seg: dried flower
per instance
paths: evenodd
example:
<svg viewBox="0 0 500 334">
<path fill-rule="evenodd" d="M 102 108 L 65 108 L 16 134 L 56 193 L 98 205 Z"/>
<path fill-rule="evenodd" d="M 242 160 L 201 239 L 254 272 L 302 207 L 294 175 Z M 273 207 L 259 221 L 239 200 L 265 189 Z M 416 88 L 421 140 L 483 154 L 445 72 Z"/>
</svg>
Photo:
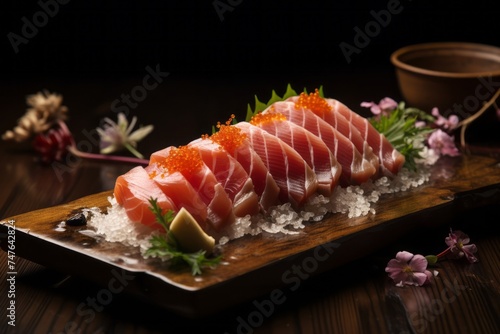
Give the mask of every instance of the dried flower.
<svg viewBox="0 0 500 334">
<path fill-rule="evenodd" d="M 457 127 L 459 123 L 459 117 L 455 115 L 451 115 L 447 118 L 441 115 L 439 112 L 438 108 L 434 107 L 431 111 L 432 115 L 436 118 L 435 125 L 443 129 L 449 131 L 447 132 L 451 131 Z"/>
<path fill-rule="evenodd" d="M 444 239 L 446 243 L 449 247 L 450 251 L 455 257 L 460 258 L 465 256 L 470 263 L 474 263 L 480 261 L 473 254 L 477 252 L 477 248 L 475 244 L 469 244 L 470 240 L 469 236 L 461 231 L 454 231 L 450 230 L 449 236 Z"/>
<path fill-rule="evenodd" d="M 385 116 L 389 115 L 392 111 L 398 107 L 398 103 L 392 99 L 388 97 L 384 97 L 386 98 L 381 99 L 379 103 L 377 104 L 374 102 L 362 102 L 361 105 L 363 107 L 370 108 L 370 111 L 375 115 L 385 115 Z"/>
<path fill-rule="evenodd" d="M 133 116 L 130 126 L 126 117 L 123 113 L 118 113 L 118 123 L 116 123 L 112 120 L 108 118 L 104 118 L 105 124 L 103 128 L 97 128 L 97 131 L 100 137 L 100 152 L 103 154 L 107 154 L 124 149 L 125 148 L 137 157 L 143 160 L 143 155 L 138 152 L 135 148 L 137 147 L 137 143 L 149 134 L 153 129 L 152 125 L 141 127 L 133 132 L 132 131 L 136 123 L 137 118 Z"/>
<path fill-rule="evenodd" d="M 460 151 L 457 148 L 455 144 L 454 136 L 451 136 L 445 132 L 440 129 L 435 129 L 430 135 L 427 140 L 429 147 L 434 150 L 437 154 L 442 155 L 456 156 L 460 155 Z"/>
<path fill-rule="evenodd" d="M 389 278 L 393 279 L 397 286 L 401 287 L 405 285 L 413 285 L 420 286 L 431 281 L 433 274 L 427 268 L 428 262 L 426 258 L 420 254 L 415 255 L 406 251 L 401 251 L 397 253 L 395 258 L 389 261 L 385 270 L 389 274 Z"/>
<path fill-rule="evenodd" d="M 58 94 L 48 92 L 45 90 L 29 96 L 27 96 L 26 103 L 30 106 L 23 117 L 19 118 L 18 125 L 12 130 L 8 130 L 2 135 L 2 139 L 7 140 L 13 140 L 19 142 L 25 141 L 33 136 L 44 132 L 48 130 L 59 122 L 65 120 L 68 109 L 66 106 L 62 105 L 62 96 Z"/>
</svg>

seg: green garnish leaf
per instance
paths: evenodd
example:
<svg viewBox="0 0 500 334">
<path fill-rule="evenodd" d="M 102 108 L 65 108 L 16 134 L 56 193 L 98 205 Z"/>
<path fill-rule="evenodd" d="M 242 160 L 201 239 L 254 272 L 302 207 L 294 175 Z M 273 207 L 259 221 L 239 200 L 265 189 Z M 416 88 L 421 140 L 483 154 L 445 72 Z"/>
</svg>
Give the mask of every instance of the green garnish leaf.
<svg viewBox="0 0 500 334">
<path fill-rule="evenodd" d="M 290 97 L 298 95 L 295 90 L 294 91 L 289 83 L 285 92 L 281 98 L 273 89 L 271 98 L 270 98 L 267 103 L 261 102 L 256 95 L 255 98 L 255 105 L 253 109 L 248 103 L 247 108 L 246 121 L 249 122 L 253 116 L 261 112 L 271 105 L 276 102 L 283 101 Z"/>
<path fill-rule="evenodd" d="M 385 136 L 395 149 L 405 156 L 405 167 L 413 171 L 416 171 L 416 160 L 422 157 L 420 154 L 424 147 L 423 143 L 427 135 L 432 129 L 426 126 L 416 126 L 416 121 L 428 121 L 432 122 L 435 119 L 431 115 L 417 108 L 405 108 L 404 102 L 401 102 L 395 110 L 388 115 L 382 115 L 370 118 L 370 123 L 374 126 L 376 130 L 385 135 Z"/>
<path fill-rule="evenodd" d="M 192 253 L 187 253 L 180 250 L 174 235 L 170 231 L 169 227 L 174 217 L 174 213 L 171 209 L 163 213 L 157 202 L 157 199 L 151 198 L 149 199 L 150 209 L 154 214 L 158 223 L 162 226 L 166 233 L 164 234 L 154 236 L 150 239 L 151 247 L 145 251 L 145 256 L 153 256 L 168 260 L 174 265 L 189 265 L 193 276 L 202 274 L 202 269 L 206 267 L 213 267 L 220 263 L 221 257 L 207 257 L 206 252 L 202 250 Z"/>
</svg>

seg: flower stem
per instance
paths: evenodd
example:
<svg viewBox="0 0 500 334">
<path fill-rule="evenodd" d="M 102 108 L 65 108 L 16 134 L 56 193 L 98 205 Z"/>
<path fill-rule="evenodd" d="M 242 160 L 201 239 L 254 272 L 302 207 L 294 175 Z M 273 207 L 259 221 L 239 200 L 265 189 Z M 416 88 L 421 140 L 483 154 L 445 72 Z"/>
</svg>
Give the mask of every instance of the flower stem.
<svg viewBox="0 0 500 334">
<path fill-rule="evenodd" d="M 139 159 L 144 159 L 144 156 L 139 152 L 131 145 L 129 143 L 125 143 L 124 145 L 126 149 L 127 149 L 135 156 Z"/>
<path fill-rule="evenodd" d="M 437 258 L 441 258 L 445 256 L 451 252 L 451 247 L 449 247 L 437 255 Z"/>
<path fill-rule="evenodd" d="M 77 156 L 81 158 L 96 160 L 105 161 L 109 161 L 129 163 L 143 165 L 149 165 L 149 160 L 131 157 L 127 157 L 110 155 L 97 154 L 84 152 L 80 151 L 76 147 L 72 146 L 68 146 L 68 151 Z"/>
</svg>

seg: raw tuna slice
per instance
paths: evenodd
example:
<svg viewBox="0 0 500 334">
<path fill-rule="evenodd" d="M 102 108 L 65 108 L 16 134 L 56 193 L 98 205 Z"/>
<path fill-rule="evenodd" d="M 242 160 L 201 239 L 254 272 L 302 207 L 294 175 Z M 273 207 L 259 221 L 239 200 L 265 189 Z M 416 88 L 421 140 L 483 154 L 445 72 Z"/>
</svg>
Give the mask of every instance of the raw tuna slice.
<svg viewBox="0 0 500 334">
<path fill-rule="evenodd" d="M 383 175 L 390 176 L 396 175 L 405 163 L 405 157 L 393 147 L 384 135 L 380 133 L 371 125 L 367 119 L 359 115 L 337 100 L 333 99 L 325 99 L 334 112 L 343 116 L 358 129 L 365 141 L 372 147 L 373 151 L 378 157 L 380 161 L 380 170 Z"/>
<path fill-rule="evenodd" d="M 141 223 L 151 227 L 161 229 L 161 225 L 157 223 L 155 216 L 151 210 L 149 200 L 152 198 L 156 199 L 159 207 L 166 212 L 169 210 L 177 211 L 177 208 L 171 199 L 165 195 L 161 189 L 157 185 L 149 176 L 146 170 L 141 166 L 137 166 L 117 178 L 114 189 L 114 195 L 117 201 L 126 211 L 127 215 L 132 221 Z"/>
<path fill-rule="evenodd" d="M 378 156 L 374 154 L 373 149 L 365 140 L 357 128 L 353 125 L 341 114 L 334 112 L 333 108 L 326 102 L 324 98 L 320 97 L 318 92 L 308 94 L 303 93 L 298 96 L 290 97 L 287 101 L 295 102 L 295 108 L 298 109 L 304 108 L 310 110 L 337 130 L 349 139 L 359 151 L 363 154 L 363 158 L 370 162 L 374 167 L 377 172 L 374 177 L 378 176 L 380 162 Z"/>
<path fill-rule="evenodd" d="M 233 204 L 233 208 L 234 214 L 238 217 L 242 217 L 255 214 L 260 211 L 259 198 L 254 189 L 252 180 L 241 164 L 224 150 L 221 146 L 209 139 L 200 139 L 189 142 L 188 147 L 197 149 L 199 152 L 203 161 L 214 174 L 225 190 Z"/>
<path fill-rule="evenodd" d="M 145 168 L 151 178 L 165 194 L 165 195 L 171 199 L 179 210 L 184 207 L 196 220 L 201 227 L 205 230 L 207 229 L 206 221 L 207 217 L 207 206 L 203 201 L 200 196 L 186 178 L 179 172 L 169 173 L 166 168 L 157 163 L 153 163 L 146 167 Z"/>
<path fill-rule="evenodd" d="M 210 136 L 210 139 L 222 147 L 233 157 L 239 162 L 248 174 L 251 179 L 252 179 L 255 191 L 259 197 L 259 202 L 262 210 L 265 212 L 271 207 L 279 204 L 279 194 L 280 190 L 265 164 L 257 153 L 251 146 L 246 135 L 238 128 L 230 125 L 232 119 L 224 125 L 220 125 L 217 132 Z"/>
<path fill-rule="evenodd" d="M 280 189 L 280 199 L 283 203 L 290 202 L 295 208 L 299 208 L 310 196 L 316 192 L 318 186 L 318 182 L 314 172 L 299 154 L 293 148 L 277 137 L 272 135 L 258 127 L 246 122 L 241 122 L 234 125 L 242 130 L 247 136 L 252 147 L 259 155 L 267 167 Z"/>
<path fill-rule="evenodd" d="M 253 117 L 250 123 L 259 127 L 282 140 L 296 150 L 312 169 L 316 175 L 318 182 L 318 192 L 329 197 L 338 183 L 341 172 L 341 167 L 330 150 L 320 138 L 304 128 L 287 120 L 283 114 L 277 113 L 260 113 Z"/>
<path fill-rule="evenodd" d="M 370 162 L 366 160 L 349 139 L 338 131 L 332 126 L 308 109 L 295 109 L 295 103 L 287 101 L 281 101 L 275 103 L 261 113 L 263 114 L 277 112 L 282 114 L 290 121 L 308 130 L 320 138 L 327 146 L 336 158 L 341 166 L 342 173 L 339 182 L 340 186 L 358 185 L 367 181 L 376 173 L 376 169 Z"/>
<path fill-rule="evenodd" d="M 171 146 L 151 154 L 150 164 L 156 162 L 163 166 L 170 172 L 180 172 L 190 183 L 203 201 L 207 206 L 207 222 L 213 230 L 218 231 L 235 222 L 235 218 L 232 207 L 232 202 L 221 183 L 217 179 L 213 172 L 207 167 L 201 158 L 199 151 L 186 146 L 176 147 Z"/>
</svg>

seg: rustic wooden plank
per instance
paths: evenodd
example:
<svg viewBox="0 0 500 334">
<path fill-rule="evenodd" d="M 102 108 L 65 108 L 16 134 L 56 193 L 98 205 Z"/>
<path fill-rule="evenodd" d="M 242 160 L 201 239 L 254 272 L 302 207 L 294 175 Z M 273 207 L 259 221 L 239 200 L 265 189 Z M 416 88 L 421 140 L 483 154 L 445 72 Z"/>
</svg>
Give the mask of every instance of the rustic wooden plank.
<svg viewBox="0 0 500 334">
<path fill-rule="evenodd" d="M 188 270 L 175 271 L 155 260 L 143 260 L 138 251 L 117 243 L 98 242 L 93 238 L 78 232 L 86 227 L 68 227 L 62 232 L 55 230 L 58 224 L 83 208 L 95 206 L 105 208 L 108 204 L 109 191 L 87 196 L 69 203 L 34 211 L 8 218 L 16 223 L 19 255 L 40 263 L 65 271 L 81 275 L 102 284 L 106 284 L 112 277 L 113 270 L 126 270 L 134 275 L 134 282 L 127 288 L 130 292 L 146 299 L 153 300 L 174 311 L 188 316 L 197 316 L 216 311 L 292 283 L 297 278 L 284 276 L 294 265 L 307 266 L 320 247 L 334 245 L 334 253 L 323 261 L 316 261 L 312 275 L 317 274 L 364 256 L 417 227 L 425 224 L 432 225 L 442 224 L 454 211 L 488 204 L 498 200 L 500 196 L 500 170 L 498 160 L 486 157 L 464 155 L 459 158 L 441 159 L 432 169 L 432 178 L 429 183 L 411 191 L 384 196 L 376 205 L 377 215 L 352 219 L 340 214 L 334 214 L 317 223 L 309 223 L 300 235 L 244 237 L 233 241 L 222 247 L 222 253 L 227 264 L 205 272 L 201 278 L 194 278 Z M 237 294 L 231 293 L 226 298 L 215 303 L 210 302 L 218 295 L 228 292 L 241 291 Z M 247 284 L 253 284 L 253 290 L 243 289 Z M 43 247 L 46 251 L 41 254 L 35 250 Z M 130 263 L 127 259 L 137 259 L 136 263 Z M 81 270 L 87 266 L 93 270 Z M 439 220 L 432 218 L 440 215 Z"/>
</svg>

